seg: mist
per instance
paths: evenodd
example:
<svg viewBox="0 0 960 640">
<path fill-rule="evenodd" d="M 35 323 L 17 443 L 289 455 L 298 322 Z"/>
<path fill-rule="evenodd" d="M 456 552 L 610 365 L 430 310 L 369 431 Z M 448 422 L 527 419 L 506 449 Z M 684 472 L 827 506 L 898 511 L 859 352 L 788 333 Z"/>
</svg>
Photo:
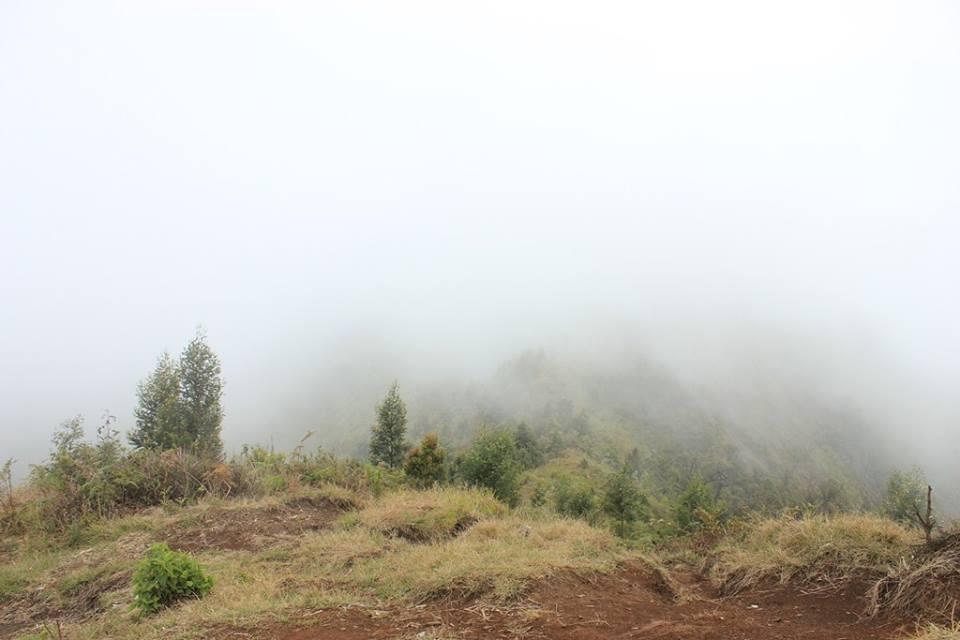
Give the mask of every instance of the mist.
<svg viewBox="0 0 960 640">
<path fill-rule="evenodd" d="M 521 420 L 546 398 L 504 382 L 504 367 L 530 353 L 540 354 L 558 381 L 546 395 L 589 376 L 604 406 L 656 421 L 717 420 L 735 427 L 741 441 L 827 431 L 870 439 L 886 465 L 921 466 L 946 495 L 960 495 L 957 435 L 960 427 L 959 148 L 960 15 L 953 3 L 807 3 L 798 8 L 751 2 L 643 4 L 496 3 L 470 8 L 444 3 L 323 3 L 144 4 L 13 2 L 0 9 L 0 382 L 0 459 L 17 458 L 19 475 L 44 458 L 57 423 L 81 413 L 92 429 L 107 410 L 130 429 L 137 385 L 164 349 L 177 353 L 201 324 L 224 364 L 227 451 L 253 441 L 288 449 L 310 430 L 316 443 L 352 455 L 363 449 L 378 398 L 398 379 L 417 429 L 439 406 L 468 417 L 468 430 L 490 419 Z"/>
</svg>

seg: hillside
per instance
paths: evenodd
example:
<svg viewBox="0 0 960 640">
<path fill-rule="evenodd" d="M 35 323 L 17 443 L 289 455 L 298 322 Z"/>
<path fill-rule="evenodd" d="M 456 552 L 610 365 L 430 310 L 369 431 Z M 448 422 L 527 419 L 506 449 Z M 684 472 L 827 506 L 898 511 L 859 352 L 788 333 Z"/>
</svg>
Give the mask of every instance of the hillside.
<svg viewBox="0 0 960 640">
<path fill-rule="evenodd" d="M 547 507 L 508 507 L 485 491 L 452 487 L 417 489 L 349 473 L 350 466 L 324 467 L 328 479 L 313 487 L 293 471 L 297 459 L 286 470 L 284 486 L 267 480 L 238 497 L 210 494 L 179 506 L 170 502 L 104 518 L 86 518 L 86 525 L 40 535 L 26 519 L 37 496 L 25 488 L 15 498 L 22 503 L 20 533 L 9 527 L 0 547 L 0 637 L 25 639 L 294 638 L 300 639 L 453 638 L 789 638 L 862 639 L 909 638 L 919 622 L 947 622 L 958 593 L 960 566 L 944 564 L 955 548 L 949 538 L 927 555 L 918 554 L 919 533 L 878 516 L 813 515 L 731 522 L 721 531 L 674 537 L 656 544 L 617 538 L 604 526 L 562 516 Z M 205 598 L 189 598 L 151 615 L 134 610 L 133 576 L 148 549 L 158 541 L 191 555 L 212 578 L 213 588 Z M 933 609 L 899 606 L 908 596 L 940 604 Z M 920 587 L 899 577 L 911 573 L 927 576 Z M 924 568 L 936 561 L 939 574 Z M 938 627 L 942 638 L 957 637 Z"/>
</svg>

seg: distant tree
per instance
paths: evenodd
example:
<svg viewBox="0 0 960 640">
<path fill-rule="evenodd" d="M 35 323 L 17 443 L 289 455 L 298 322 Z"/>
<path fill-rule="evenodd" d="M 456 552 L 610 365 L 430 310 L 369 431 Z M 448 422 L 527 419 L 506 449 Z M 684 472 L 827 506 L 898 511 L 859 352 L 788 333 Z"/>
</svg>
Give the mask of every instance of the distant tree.
<svg viewBox="0 0 960 640">
<path fill-rule="evenodd" d="M 517 454 L 517 449 L 514 435 L 507 431 L 485 431 L 479 435 L 460 461 L 460 474 L 467 483 L 491 489 L 497 498 L 511 505 L 515 505 L 518 499 L 519 479 L 521 467 Z"/>
<path fill-rule="evenodd" d="M 545 451 L 551 455 L 557 455 L 563 451 L 565 445 L 562 435 L 557 431 L 555 430 L 550 433 Z"/>
<path fill-rule="evenodd" d="M 603 496 L 602 505 L 603 511 L 617 522 L 617 534 L 621 537 L 627 537 L 630 525 L 640 518 L 646 505 L 646 500 L 640 491 L 630 469 L 625 465 L 620 471 L 611 475 L 606 484 Z"/>
<path fill-rule="evenodd" d="M 625 465 L 630 472 L 636 475 L 640 473 L 641 469 L 641 459 L 639 449 L 634 446 L 630 453 L 627 457 Z"/>
<path fill-rule="evenodd" d="M 811 502 L 823 513 L 835 513 L 852 510 L 855 506 L 853 492 L 843 478 L 829 477 L 820 481 L 817 485 Z"/>
<path fill-rule="evenodd" d="M 205 335 L 199 330 L 181 354 L 179 365 L 180 397 L 182 412 L 182 425 L 183 437 L 186 441 L 181 446 L 185 445 L 201 454 L 218 456 L 222 454 L 223 447 L 220 435 L 223 417 L 221 401 L 223 390 L 223 382 L 221 376 L 221 365 L 218 357 L 206 343 Z"/>
<path fill-rule="evenodd" d="M 154 448 L 167 449 L 181 446 L 182 437 L 180 402 L 180 374 L 176 361 L 165 351 L 158 360 L 154 370 L 148 378 L 139 383 L 137 393 L 138 403 L 134 412 L 136 427 L 128 436 L 130 443 L 137 448 Z"/>
<path fill-rule="evenodd" d="M 6 505 L 9 514 L 13 514 L 15 508 L 13 494 L 13 490 L 12 469 L 13 465 L 16 461 L 12 458 L 8 458 L 0 469 L 0 496 L 3 496 L 3 500 Z M 2 527 L 3 522 L 0 522 L 0 530 Z"/>
<path fill-rule="evenodd" d="M 897 521 L 906 524 L 918 524 L 916 513 L 925 499 L 924 495 L 927 484 L 921 470 L 915 469 L 907 472 L 895 471 L 889 476 L 883 507 L 884 514 Z"/>
<path fill-rule="evenodd" d="M 543 453 L 539 443 L 531 430 L 526 424 L 522 422 L 518 425 L 515 438 L 519 460 L 524 469 L 530 469 L 539 466 L 543 461 Z"/>
<path fill-rule="evenodd" d="M 439 445 L 438 436 L 432 433 L 426 435 L 419 446 L 415 447 L 408 452 L 404 466 L 405 473 L 414 483 L 421 487 L 429 486 L 443 481 L 445 474 L 445 452 Z"/>
<path fill-rule="evenodd" d="M 677 524 L 682 531 L 689 532 L 699 529 L 703 524 L 719 515 L 719 510 L 713 499 L 712 492 L 699 476 L 695 476 L 689 483 L 687 487 L 680 497 L 676 512 Z"/>
<path fill-rule="evenodd" d="M 392 468 L 398 468 L 403 465 L 405 453 L 408 447 L 405 442 L 406 426 L 406 407 L 399 394 L 398 383 L 394 382 L 384 400 L 377 406 L 377 421 L 372 430 L 372 436 L 370 444 L 370 459 L 374 464 L 383 463 Z"/>
</svg>

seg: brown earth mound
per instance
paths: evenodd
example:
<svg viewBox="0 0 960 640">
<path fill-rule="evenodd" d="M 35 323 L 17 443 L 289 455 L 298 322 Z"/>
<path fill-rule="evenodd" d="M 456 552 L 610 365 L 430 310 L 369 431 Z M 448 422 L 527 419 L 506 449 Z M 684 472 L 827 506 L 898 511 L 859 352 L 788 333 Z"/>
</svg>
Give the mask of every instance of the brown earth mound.
<svg viewBox="0 0 960 640">
<path fill-rule="evenodd" d="M 839 592 L 828 594 L 808 594 L 793 586 L 776 586 L 741 596 L 721 598 L 710 584 L 687 572 L 666 581 L 662 575 L 641 565 L 629 565 L 615 574 L 586 576 L 567 573 L 547 579 L 534 587 L 524 601 L 509 607 L 487 606 L 476 601 L 459 603 L 441 601 L 415 607 L 380 610 L 358 607 L 303 612 L 298 622 L 257 628 L 221 628 L 210 634 L 215 638 L 254 638 L 295 640 L 438 639 L 505 639 L 509 638 L 593 640 L 627 638 L 686 640 L 783 640 L 804 638 L 822 640 L 878 640 L 898 637 L 901 631 L 892 622 L 863 618 L 857 614 L 864 610 L 864 584 L 848 584 Z"/>
<path fill-rule="evenodd" d="M 328 527 L 347 507 L 342 504 L 323 497 L 311 498 L 303 497 L 274 506 L 249 508 L 224 508 L 210 509 L 197 517 L 182 523 L 165 535 L 164 539 L 172 549 L 194 553 L 212 549 L 223 550 L 252 551 L 262 549 L 286 539 Z"/>
</svg>

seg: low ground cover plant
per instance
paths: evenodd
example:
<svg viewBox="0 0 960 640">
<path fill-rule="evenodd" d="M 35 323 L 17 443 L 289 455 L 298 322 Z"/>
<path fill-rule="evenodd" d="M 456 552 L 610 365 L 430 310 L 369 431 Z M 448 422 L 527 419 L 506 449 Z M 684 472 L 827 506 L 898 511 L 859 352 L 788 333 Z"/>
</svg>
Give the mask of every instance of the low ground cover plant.
<svg viewBox="0 0 960 640">
<path fill-rule="evenodd" d="M 165 543 L 157 543 L 150 547 L 146 556 L 137 567 L 133 575 L 134 607 L 144 614 L 151 614 L 169 606 L 180 600 L 205 596 L 213 588 L 213 579 L 205 573 L 197 561 L 188 554 L 171 550 Z"/>
</svg>

